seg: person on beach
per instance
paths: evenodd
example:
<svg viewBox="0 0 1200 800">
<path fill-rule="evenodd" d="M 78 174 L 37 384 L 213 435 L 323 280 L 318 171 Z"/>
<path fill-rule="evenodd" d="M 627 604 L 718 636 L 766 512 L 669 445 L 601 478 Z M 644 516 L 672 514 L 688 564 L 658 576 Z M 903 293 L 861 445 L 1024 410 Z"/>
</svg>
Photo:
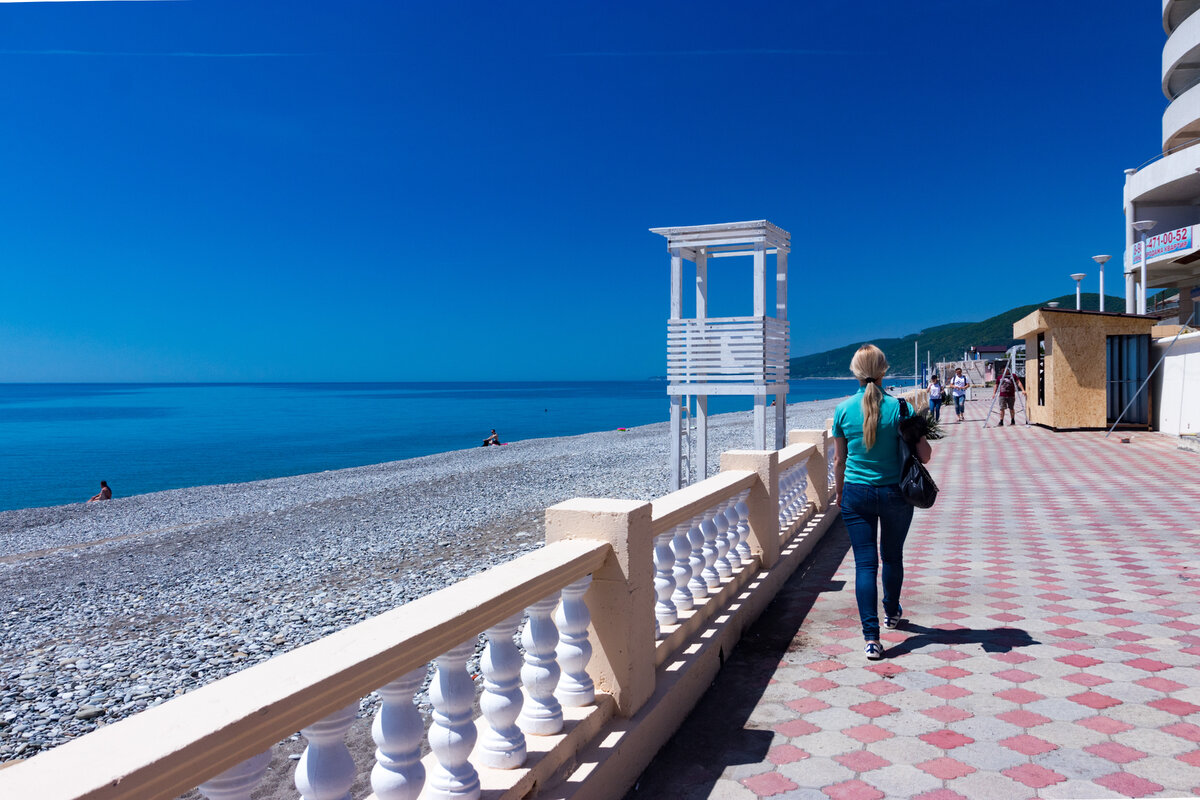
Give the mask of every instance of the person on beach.
<svg viewBox="0 0 1200 800">
<path fill-rule="evenodd" d="M 941 382 L 938 374 L 934 373 L 931 381 L 928 387 L 929 402 L 930 408 L 934 421 L 940 421 L 940 409 L 942 405 L 944 394 L 944 388 Z"/>
<path fill-rule="evenodd" d="M 997 383 L 993 393 L 993 401 L 999 394 L 1000 402 L 1000 415 L 999 426 L 1004 426 L 1004 410 L 1008 409 L 1010 416 L 1010 424 L 1015 426 L 1015 397 L 1019 388 L 1023 393 L 1023 387 L 1020 386 L 1016 377 L 1010 370 L 1006 369 Z"/>
<path fill-rule="evenodd" d="M 902 612 L 900 601 L 903 578 L 903 547 L 914 512 L 898 488 L 902 472 L 900 452 L 900 401 L 879 389 L 888 365 L 883 352 L 868 343 L 857 350 L 849 369 L 860 382 L 859 392 L 838 405 L 834 413 L 832 430 L 835 446 L 835 496 L 848 532 L 855 560 L 855 593 L 868 660 L 882 659 L 877 580 L 882 562 L 884 628 L 895 629 L 900 624 Z M 909 447 L 922 463 L 928 463 L 932 451 L 921 430 L 915 430 Z"/>
<path fill-rule="evenodd" d="M 962 423 L 965 418 L 965 407 L 966 391 L 971 385 L 970 381 L 963 373 L 962 368 L 956 368 L 955 375 L 951 380 L 950 384 L 955 406 L 955 410 L 957 417 L 957 422 Z"/>
<path fill-rule="evenodd" d="M 102 480 L 100 483 L 101 488 L 99 493 L 90 498 L 87 502 L 93 502 L 110 500 L 112 497 L 112 493 L 106 481 Z"/>
<path fill-rule="evenodd" d="M 486 447 L 490 445 L 494 445 L 498 446 L 501 445 L 498 435 L 495 429 L 491 429 L 491 434 L 483 442 L 482 446 Z"/>
</svg>

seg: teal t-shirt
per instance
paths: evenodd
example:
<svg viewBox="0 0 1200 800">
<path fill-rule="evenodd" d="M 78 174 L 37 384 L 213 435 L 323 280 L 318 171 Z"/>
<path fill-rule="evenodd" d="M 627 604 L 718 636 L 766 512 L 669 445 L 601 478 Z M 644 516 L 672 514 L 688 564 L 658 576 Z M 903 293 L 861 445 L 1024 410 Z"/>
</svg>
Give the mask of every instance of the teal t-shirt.
<svg viewBox="0 0 1200 800">
<path fill-rule="evenodd" d="M 881 400 L 880 417 L 874 446 L 868 451 L 863 445 L 863 418 L 861 406 L 865 388 L 860 388 L 857 393 L 837 406 L 833 418 L 832 437 L 845 439 L 847 443 L 847 454 L 844 478 L 845 482 L 878 486 L 898 485 L 901 477 L 898 425 L 899 417 L 899 401 L 895 398 L 885 394 Z"/>
</svg>

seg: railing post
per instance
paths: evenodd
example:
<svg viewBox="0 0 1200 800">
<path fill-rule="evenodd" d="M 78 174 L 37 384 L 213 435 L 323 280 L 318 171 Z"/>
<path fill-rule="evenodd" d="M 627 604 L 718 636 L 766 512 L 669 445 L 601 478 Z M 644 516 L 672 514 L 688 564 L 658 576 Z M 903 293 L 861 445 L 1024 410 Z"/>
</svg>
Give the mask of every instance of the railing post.
<svg viewBox="0 0 1200 800">
<path fill-rule="evenodd" d="M 772 567 L 778 561 L 780 550 L 778 491 L 778 451 L 748 451 L 731 450 L 721 454 L 721 471 L 746 470 L 757 472 L 760 479 L 755 482 L 746 498 L 750 530 L 749 539 L 751 552 L 759 556 L 764 568 Z"/>
<path fill-rule="evenodd" d="M 249 800 L 252 792 L 258 785 L 268 769 L 272 756 L 271 750 L 267 750 L 241 763 L 210 779 L 198 787 L 200 793 L 210 800 Z"/>
<path fill-rule="evenodd" d="M 378 800 L 416 800 L 425 784 L 425 770 L 421 760 L 421 741 L 424 736 L 424 723 L 414 704 L 414 695 L 427 674 L 427 666 L 422 666 L 380 688 L 381 704 L 372 725 L 372 737 L 377 745 L 376 762 L 371 771 L 371 785 Z"/>
<path fill-rule="evenodd" d="M 788 444 L 814 444 L 817 451 L 809 458 L 807 466 L 809 477 L 807 492 L 808 497 L 820 511 L 825 511 L 829 503 L 829 489 L 826 477 L 827 467 L 827 452 L 833 443 L 826 430 L 791 430 L 788 435 Z"/>
<path fill-rule="evenodd" d="M 652 506 L 641 501 L 576 498 L 553 506 L 546 511 L 546 543 L 574 539 L 602 540 L 609 543 L 613 550 L 603 565 L 593 573 L 591 585 L 585 597 L 591 615 L 590 634 L 593 650 L 589 671 L 598 689 L 612 695 L 622 716 L 631 717 L 650 697 L 654 689 L 655 654 L 654 611 L 655 606 L 653 544 L 651 533 Z"/>
</svg>

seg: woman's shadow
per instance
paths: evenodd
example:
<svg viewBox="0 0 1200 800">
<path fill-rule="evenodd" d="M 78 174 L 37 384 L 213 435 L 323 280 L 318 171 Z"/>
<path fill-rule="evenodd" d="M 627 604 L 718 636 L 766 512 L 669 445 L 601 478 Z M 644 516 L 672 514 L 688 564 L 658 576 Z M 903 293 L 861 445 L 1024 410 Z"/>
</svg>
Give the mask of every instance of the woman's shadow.
<svg viewBox="0 0 1200 800">
<path fill-rule="evenodd" d="M 885 659 L 907 654 L 929 645 L 947 645 L 954 646 L 972 644 L 979 644 L 987 653 L 1009 652 L 1015 648 L 1040 644 L 1027 631 L 1016 628 L 1004 627 L 988 629 L 973 629 L 959 628 L 953 629 L 931 628 L 902 621 L 896 630 L 904 633 L 913 634 L 900 643 L 888 646 L 885 651 Z"/>
</svg>

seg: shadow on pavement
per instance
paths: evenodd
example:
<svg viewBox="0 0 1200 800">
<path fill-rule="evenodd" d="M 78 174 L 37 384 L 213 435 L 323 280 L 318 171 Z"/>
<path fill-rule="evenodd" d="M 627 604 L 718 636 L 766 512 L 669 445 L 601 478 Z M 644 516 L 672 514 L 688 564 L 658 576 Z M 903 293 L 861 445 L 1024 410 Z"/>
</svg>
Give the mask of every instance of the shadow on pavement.
<svg viewBox="0 0 1200 800">
<path fill-rule="evenodd" d="M 885 652 L 885 658 L 897 657 L 929 645 L 954 645 L 979 644 L 986 653 L 1008 652 L 1015 648 L 1041 644 L 1022 629 L 1004 627 L 989 629 L 950 629 L 930 628 L 912 624 L 905 621 L 897 629 L 901 633 L 912 634 L 902 642 L 888 646 Z"/>
<path fill-rule="evenodd" d="M 707 798 L 724 770 L 733 765 L 762 763 L 773 739 L 773 730 L 746 729 L 745 725 L 786 653 L 805 648 L 807 636 L 800 628 L 821 592 L 842 591 L 845 582 L 833 579 L 849 548 L 849 539 L 840 517 L 783 587 L 761 616 L 746 632 L 724 664 L 711 687 L 680 728 L 688 734 L 671 737 L 624 800 L 645 800 Z"/>
</svg>

